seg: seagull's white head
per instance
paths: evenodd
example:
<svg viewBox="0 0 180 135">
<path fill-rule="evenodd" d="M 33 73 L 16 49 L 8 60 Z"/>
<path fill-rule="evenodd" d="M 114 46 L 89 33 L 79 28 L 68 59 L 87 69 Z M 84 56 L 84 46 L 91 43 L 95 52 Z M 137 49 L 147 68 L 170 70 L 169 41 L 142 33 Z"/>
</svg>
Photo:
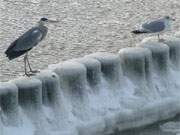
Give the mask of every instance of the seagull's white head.
<svg viewBox="0 0 180 135">
<path fill-rule="evenodd" d="M 168 21 L 175 21 L 175 19 L 174 19 L 169 16 L 165 16 L 164 19 Z"/>
<path fill-rule="evenodd" d="M 169 16 L 165 16 L 163 19 L 165 24 L 166 29 L 165 27 L 166 30 L 171 30 L 171 23 L 176 20 L 174 19 Z"/>
</svg>

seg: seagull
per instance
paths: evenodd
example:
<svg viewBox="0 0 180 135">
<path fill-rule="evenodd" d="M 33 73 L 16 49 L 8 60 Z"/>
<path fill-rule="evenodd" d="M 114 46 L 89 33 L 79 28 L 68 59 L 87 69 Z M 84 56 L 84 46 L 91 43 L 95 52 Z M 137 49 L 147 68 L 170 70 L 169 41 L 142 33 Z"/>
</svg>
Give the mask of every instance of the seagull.
<svg viewBox="0 0 180 135">
<path fill-rule="evenodd" d="M 38 45 L 38 43 L 42 41 L 46 36 L 48 31 L 48 29 L 46 25 L 49 23 L 55 23 L 59 21 L 55 20 L 51 20 L 44 17 L 38 21 L 37 25 L 33 27 L 18 38 L 13 42 L 10 45 L 5 52 L 5 53 L 9 60 L 12 60 L 16 58 L 21 56 L 21 55 L 25 54 L 24 57 L 24 65 L 25 75 L 28 76 L 32 75 L 32 74 L 37 72 L 38 71 L 33 71 L 30 65 L 30 63 L 28 57 L 28 52 L 33 48 Z M 27 64 L 28 66 L 30 71 L 30 75 L 27 71 Z"/>
<path fill-rule="evenodd" d="M 159 34 L 164 31 L 166 31 L 170 29 L 171 27 L 171 22 L 176 20 L 168 16 L 165 16 L 165 17 L 149 22 L 147 22 L 141 25 L 139 29 L 135 30 L 132 31 L 132 33 L 136 34 L 151 33 L 157 33 L 158 35 L 158 40 L 160 40 Z"/>
</svg>

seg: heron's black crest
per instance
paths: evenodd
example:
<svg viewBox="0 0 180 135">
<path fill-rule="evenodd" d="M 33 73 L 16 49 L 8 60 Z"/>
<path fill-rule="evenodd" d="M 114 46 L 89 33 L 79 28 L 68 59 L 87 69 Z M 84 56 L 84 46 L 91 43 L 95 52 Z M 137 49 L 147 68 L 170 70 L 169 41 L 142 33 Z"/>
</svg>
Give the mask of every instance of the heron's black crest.
<svg viewBox="0 0 180 135">
<path fill-rule="evenodd" d="M 47 21 L 48 19 L 44 17 L 39 20 L 43 21 Z"/>
</svg>

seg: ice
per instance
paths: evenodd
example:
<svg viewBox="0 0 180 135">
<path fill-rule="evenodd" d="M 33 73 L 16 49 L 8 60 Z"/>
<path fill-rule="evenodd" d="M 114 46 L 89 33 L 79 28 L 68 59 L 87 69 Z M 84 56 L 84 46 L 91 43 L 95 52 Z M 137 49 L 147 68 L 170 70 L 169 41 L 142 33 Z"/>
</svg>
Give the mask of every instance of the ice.
<svg viewBox="0 0 180 135">
<path fill-rule="evenodd" d="M 92 58 L 84 57 L 85 58 L 73 59 L 73 60 L 78 62 L 84 64 L 84 65 L 87 69 L 87 80 L 90 86 L 91 88 L 92 86 L 94 90 L 97 90 L 99 86 L 101 79 L 101 63 L 97 60 Z"/>
<path fill-rule="evenodd" d="M 146 39 L 136 47 L 129 47 L 120 50 L 118 54 L 114 54 L 102 52 L 90 54 L 84 57 L 70 60 L 57 64 L 49 65 L 48 69 L 42 71 L 36 75 L 31 77 L 23 77 L 4 83 L 0 83 L 0 135 L 50 135 L 107 135 L 112 133 L 116 130 L 122 131 L 122 130 L 141 127 L 161 120 L 165 120 L 173 117 L 180 112 L 180 85 L 179 56 L 180 50 L 179 46 L 180 39 L 172 37 L 166 37 L 160 42 L 153 39 Z M 178 134 L 178 123 L 169 122 L 161 126 L 161 130 L 169 132 L 171 129 Z"/>
<path fill-rule="evenodd" d="M 164 132 L 177 133 L 179 133 L 180 135 L 180 122 L 168 122 L 162 125 L 160 125 L 160 129 Z"/>
<path fill-rule="evenodd" d="M 2 118 L 1 118 L 4 125 L 17 126 L 19 125 L 18 104 L 18 91 L 17 86 L 12 83 L 9 82 L 5 83 L 0 83 L 0 104 L 2 111 L 1 109 L 2 113 L 1 111 Z"/>
<path fill-rule="evenodd" d="M 180 65 L 180 48 L 179 43 L 180 45 L 180 40 L 179 38 L 164 36 L 166 37 L 164 37 L 162 42 L 169 46 L 170 51 L 169 49 L 169 55 L 173 68 L 178 70 Z"/>
<path fill-rule="evenodd" d="M 166 75 L 168 68 L 169 62 L 168 64 L 169 60 L 169 48 L 166 44 L 155 42 L 151 41 L 153 42 L 145 42 L 141 44 L 139 44 L 139 46 L 147 48 L 151 50 L 152 52 L 153 62 L 153 66 L 157 72 L 163 75 Z"/>
<path fill-rule="evenodd" d="M 120 82 L 120 78 L 122 74 L 122 72 L 120 62 L 120 57 L 119 59 L 118 55 L 113 54 L 109 53 L 97 52 L 98 53 L 94 53 L 86 56 L 84 57 L 89 57 L 94 58 L 100 61 L 101 65 L 101 70 L 105 79 L 107 79 L 108 82 L 115 87 L 116 84 L 118 86 Z"/>
</svg>

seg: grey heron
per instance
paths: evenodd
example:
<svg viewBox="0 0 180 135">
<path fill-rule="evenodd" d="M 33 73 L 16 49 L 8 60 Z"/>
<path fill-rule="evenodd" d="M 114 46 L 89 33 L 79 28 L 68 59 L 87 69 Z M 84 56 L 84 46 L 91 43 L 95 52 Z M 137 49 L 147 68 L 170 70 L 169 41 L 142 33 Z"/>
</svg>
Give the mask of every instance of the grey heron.
<svg viewBox="0 0 180 135">
<path fill-rule="evenodd" d="M 47 34 L 48 30 L 48 29 L 46 25 L 48 23 L 54 23 L 59 22 L 55 20 L 51 20 L 46 18 L 41 18 L 38 22 L 38 24 L 37 25 L 33 27 L 18 38 L 13 42 L 10 45 L 5 52 L 5 53 L 9 60 L 12 60 L 24 54 L 24 65 L 25 75 L 29 76 L 34 73 L 36 73 L 36 71 L 33 71 L 30 65 L 30 63 L 28 57 L 28 51 L 30 51 L 33 47 L 37 46 L 39 42 L 43 40 Z M 27 64 L 29 68 L 29 74 L 27 71 Z"/>
<path fill-rule="evenodd" d="M 168 16 L 165 16 L 165 17 L 149 22 L 147 22 L 141 25 L 139 29 L 133 31 L 131 32 L 135 34 L 150 33 L 157 33 L 158 35 L 158 40 L 160 40 L 159 35 L 161 32 L 168 30 L 171 28 L 171 22 L 176 20 Z"/>
</svg>

